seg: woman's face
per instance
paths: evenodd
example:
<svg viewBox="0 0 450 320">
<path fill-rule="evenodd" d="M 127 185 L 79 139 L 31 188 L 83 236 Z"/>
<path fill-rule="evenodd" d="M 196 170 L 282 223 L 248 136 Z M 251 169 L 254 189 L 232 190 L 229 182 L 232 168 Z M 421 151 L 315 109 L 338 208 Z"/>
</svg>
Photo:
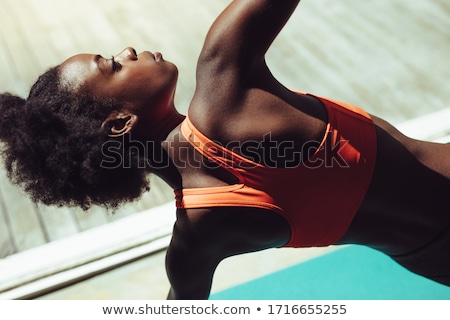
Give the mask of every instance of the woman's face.
<svg viewBox="0 0 450 320">
<path fill-rule="evenodd" d="M 149 107 L 154 112 L 164 108 L 173 101 L 178 74 L 178 70 L 174 64 L 164 60 L 160 53 L 143 52 L 139 54 L 132 48 L 125 48 L 122 52 L 110 58 L 105 58 L 99 55 L 91 54 L 81 54 L 71 57 L 61 64 L 61 84 L 72 90 L 86 90 L 96 96 L 116 99 L 137 114 L 142 116 Z"/>
</svg>

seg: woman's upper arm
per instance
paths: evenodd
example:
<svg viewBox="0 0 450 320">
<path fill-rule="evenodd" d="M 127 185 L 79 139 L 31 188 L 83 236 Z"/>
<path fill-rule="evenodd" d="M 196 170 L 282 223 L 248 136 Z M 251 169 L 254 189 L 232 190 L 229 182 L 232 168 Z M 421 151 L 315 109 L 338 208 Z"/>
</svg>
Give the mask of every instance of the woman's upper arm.
<svg viewBox="0 0 450 320">
<path fill-rule="evenodd" d="M 171 286 L 168 297 L 167 298 L 171 300 L 180 300 L 207 299 L 210 293 L 213 275 L 218 262 L 212 259 L 206 252 L 202 246 L 195 247 L 178 242 L 172 242 L 168 249 L 166 256 L 166 270 Z"/>
<path fill-rule="evenodd" d="M 177 210 L 177 218 L 172 235 L 172 239 L 166 254 L 166 270 L 171 286 L 168 299 L 207 299 L 209 295 L 211 287 L 213 275 L 216 267 L 225 256 L 219 241 L 212 230 L 217 228 L 213 225 L 208 228 L 208 224 L 202 222 L 204 214 L 212 210 L 204 209 L 199 209 L 193 214 L 188 214 L 187 210 Z"/>
<path fill-rule="evenodd" d="M 221 60 L 219 65 L 224 66 L 236 65 L 239 68 L 250 65 L 254 62 L 262 61 L 267 50 L 273 41 L 285 24 L 298 4 L 300 0 L 234 0 L 222 13 L 213 24 L 209 31 L 201 54 L 199 63 L 207 63 L 216 59 Z"/>
<path fill-rule="evenodd" d="M 281 246 L 289 240 L 290 234 L 290 229 L 285 219 L 276 213 L 257 208 L 248 208 L 242 209 L 236 208 L 219 207 L 215 208 L 177 210 L 177 221 L 174 228 L 171 243 L 167 252 L 166 261 L 166 269 L 171 285 L 171 289 L 168 299 L 206 299 L 209 295 L 215 269 L 222 260 L 231 256 Z"/>
</svg>

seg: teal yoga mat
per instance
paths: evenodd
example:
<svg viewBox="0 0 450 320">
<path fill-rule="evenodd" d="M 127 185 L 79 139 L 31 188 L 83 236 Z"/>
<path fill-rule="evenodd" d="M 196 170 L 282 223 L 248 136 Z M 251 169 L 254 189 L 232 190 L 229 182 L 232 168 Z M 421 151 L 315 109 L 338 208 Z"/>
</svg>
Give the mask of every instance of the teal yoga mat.
<svg viewBox="0 0 450 320">
<path fill-rule="evenodd" d="M 248 282 L 214 294 L 209 299 L 250 300 L 450 300 L 450 287 L 442 285 L 412 273 L 396 263 L 389 257 L 375 250 L 360 246 L 350 246 L 325 255 Z"/>
</svg>

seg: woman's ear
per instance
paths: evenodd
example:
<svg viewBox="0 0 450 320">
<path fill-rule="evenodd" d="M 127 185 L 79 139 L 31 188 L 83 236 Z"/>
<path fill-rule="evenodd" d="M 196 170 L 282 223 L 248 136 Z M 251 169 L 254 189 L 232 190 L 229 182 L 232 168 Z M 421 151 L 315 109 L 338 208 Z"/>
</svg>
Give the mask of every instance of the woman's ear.
<svg viewBox="0 0 450 320">
<path fill-rule="evenodd" d="M 136 125 L 138 121 L 138 116 L 130 112 L 126 111 L 121 111 L 119 112 L 115 111 L 110 114 L 102 124 L 101 127 L 103 130 L 107 131 L 109 137 L 119 137 L 124 135 L 132 131 L 132 130 Z"/>
</svg>

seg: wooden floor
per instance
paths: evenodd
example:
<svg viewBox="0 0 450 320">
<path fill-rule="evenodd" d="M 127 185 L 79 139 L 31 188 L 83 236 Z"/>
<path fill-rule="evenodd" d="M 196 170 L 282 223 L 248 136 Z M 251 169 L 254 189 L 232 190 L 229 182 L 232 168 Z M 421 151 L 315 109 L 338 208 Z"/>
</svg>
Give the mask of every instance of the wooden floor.
<svg viewBox="0 0 450 320">
<path fill-rule="evenodd" d="M 274 74 L 288 87 L 328 96 L 358 105 L 375 114 L 395 123 L 434 111 L 450 107 L 450 2 L 439 0 L 378 0 L 366 1 L 304 0 L 268 54 L 268 61 Z M 98 53 L 107 56 L 118 52 L 127 46 L 134 46 L 138 52 L 143 50 L 162 51 L 166 59 L 176 62 L 180 72 L 176 101 L 181 112 L 185 113 L 194 89 L 195 63 L 209 25 L 229 1 L 173 0 L 124 1 L 120 0 L 0 0 L 0 92 L 10 92 L 26 97 L 30 86 L 40 73 L 70 56 L 82 52 Z M 139 202 L 128 205 L 114 214 L 96 208 L 87 213 L 67 208 L 60 209 L 37 206 L 7 181 L 5 173 L 0 171 L 0 258 L 107 223 L 138 211 L 159 205 L 173 199 L 172 192 L 159 179 L 153 178 L 152 191 Z"/>
</svg>

